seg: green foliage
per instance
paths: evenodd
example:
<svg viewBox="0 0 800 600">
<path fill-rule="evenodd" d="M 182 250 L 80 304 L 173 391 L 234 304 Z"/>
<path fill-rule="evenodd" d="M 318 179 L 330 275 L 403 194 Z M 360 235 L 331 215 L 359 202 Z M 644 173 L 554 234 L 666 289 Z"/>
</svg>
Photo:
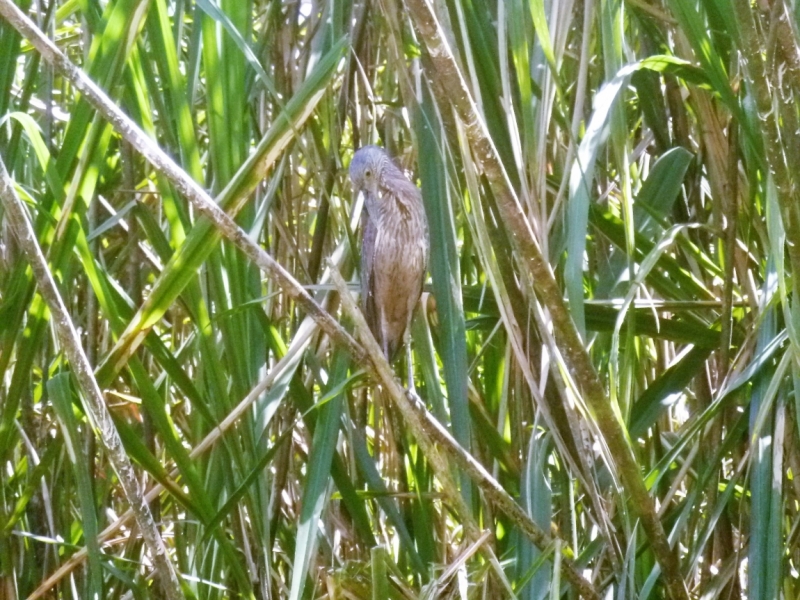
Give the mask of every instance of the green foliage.
<svg viewBox="0 0 800 600">
<path fill-rule="evenodd" d="M 152 509 L 188 595 L 200 598 L 573 598 L 560 561 L 571 559 L 600 596 L 656 599 L 666 594 L 660 566 L 622 484 L 617 462 L 556 341 L 545 299 L 532 297 L 524 265 L 466 130 L 447 98 L 407 7 L 398 1 L 173 0 L 16 3 L 272 256 L 330 312 L 339 315 L 340 301 L 330 282 L 327 257 L 356 287 L 361 200 L 353 197 L 345 170 L 356 146 L 383 144 L 422 189 L 431 230 L 430 278 L 412 327 L 416 386 L 429 409 L 544 530 L 557 535 L 552 544 L 537 549 L 517 523 L 490 504 L 467 474 L 454 472 L 470 515 L 448 504 L 427 458 L 380 388 L 298 308 L 297 299 L 257 269 L 148 164 L 0 16 L 0 154 L 17 186 L 125 445 L 150 493 Z M 797 43 L 778 10 L 756 14 L 746 2 L 486 2 L 445 0 L 434 7 L 522 211 L 568 302 L 569 311 L 626 434 L 692 597 L 797 598 L 798 582 L 800 342 L 796 197 L 798 109 Z M 30 268 L 0 212 L 0 597 L 149 597 L 152 570 L 116 479 L 82 405 Z M 487 532 L 478 542 L 465 534 L 467 517 Z"/>
</svg>

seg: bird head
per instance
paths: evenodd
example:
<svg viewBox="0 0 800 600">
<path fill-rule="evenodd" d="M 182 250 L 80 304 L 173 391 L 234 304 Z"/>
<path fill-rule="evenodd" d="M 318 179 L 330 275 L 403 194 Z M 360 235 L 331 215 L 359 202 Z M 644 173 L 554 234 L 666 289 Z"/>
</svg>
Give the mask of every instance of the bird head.
<svg viewBox="0 0 800 600">
<path fill-rule="evenodd" d="M 378 187 L 384 166 L 389 160 L 387 155 L 384 150 L 376 146 L 371 145 L 360 148 L 354 155 L 349 167 L 349 174 L 355 190 L 364 192 L 368 194 L 377 195 Z"/>
</svg>

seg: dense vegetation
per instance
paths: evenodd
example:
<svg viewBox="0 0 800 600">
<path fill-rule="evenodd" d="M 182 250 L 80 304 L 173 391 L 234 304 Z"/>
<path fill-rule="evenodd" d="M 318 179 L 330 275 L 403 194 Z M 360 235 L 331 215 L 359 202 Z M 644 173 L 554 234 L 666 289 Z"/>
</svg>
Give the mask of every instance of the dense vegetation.
<svg viewBox="0 0 800 600">
<path fill-rule="evenodd" d="M 196 0 L 0 0 L 0 242 L 0 598 L 561 598 L 797 598 L 800 594 L 800 444 L 800 309 L 794 274 L 800 273 L 800 56 L 796 9 L 785 0 L 627 0 L 435 0 Z M 355 147 L 382 144 L 421 186 L 430 225 L 430 277 L 412 328 L 415 386 L 429 414 L 403 393 L 351 306 L 358 286 L 360 199 L 353 197 L 346 169 Z M 86 75 L 73 70 L 36 36 L 45 36 Z M 14 11 L 25 13 L 36 26 L 25 30 Z M 33 236 L 24 236 L 23 204 Z"/>
</svg>

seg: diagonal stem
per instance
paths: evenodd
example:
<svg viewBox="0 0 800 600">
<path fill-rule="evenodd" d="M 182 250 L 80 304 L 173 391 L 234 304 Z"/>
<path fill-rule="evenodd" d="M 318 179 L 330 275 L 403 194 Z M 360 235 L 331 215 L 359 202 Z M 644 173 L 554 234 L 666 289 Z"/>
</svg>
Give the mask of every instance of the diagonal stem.
<svg viewBox="0 0 800 600">
<path fill-rule="evenodd" d="M 387 392 L 417 440 L 441 484 L 448 501 L 458 508 L 458 513 L 464 521 L 465 529 L 471 540 L 478 540 L 480 532 L 470 516 L 470 512 L 457 488 L 439 448 L 479 486 L 489 500 L 502 512 L 509 517 L 536 546 L 546 551 L 554 545 L 554 538 L 540 528 L 476 459 L 453 438 L 444 426 L 429 413 L 416 395 L 403 390 L 348 290 L 347 285 L 335 267 L 330 265 L 332 278 L 340 292 L 343 308 L 354 322 L 358 337 L 368 353 L 370 369 Z M 564 554 L 560 557 L 561 573 L 578 591 L 583 598 L 599 599 L 599 595 L 589 582 L 579 574 L 572 561 L 574 557 L 566 543 L 559 542 Z"/>
<path fill-rule="evenodd" d="M 167 550 L 161 537 L 131 462 L 124 449 L 123 445 L 93 374 L 91 366 L 81 346 L 80 340 L 48 266 L 24 207 L 15 190 L 4 163 L 0 157 L 0 199 L 5 209 L 5 216 L 26 255 L 38 284 L 39 291 L 50 309 L 58 337 L 84 399 L 84 404 L 93 426 L 107 450 L 111 462 L 135 517 L 151 559 L 159 582 L 166 598 L 173 600 L 184 598 L 178 577 L 168 557 Z"/>
<path fill-rule="evenodd" d="M 591 410 L 610 453 L 617 460 L 615 465 L 630 499 L 630 504 L 640 519 L 662 571 L 669 595 L 675 600 L 688 599 L 688 592 L 681 574 L 677 554 L 672 548 L 656 512 L 654 502 L 645 485 L 626 430 L 614 409 L 587 353 L 563 299 L 561 291 L 534 235 L 530 223 L 521 206 L 484 121 L 481 116 L 429 0 L 405 0 L 407 11 L 427 51 L 432 66 L 426 74 L 428 78 L 436 80 L 439 84 L 431 86 L 441 108 L 451 107 L 463 124 L 472 152 L 496 199 L 500 215 L 514 247 L 523 280 L 530 296 L 538 298 L 549 312 L 557 346 L 571 372 L 573 380 L 579 383 L 587 404 Z"/>
</svg>

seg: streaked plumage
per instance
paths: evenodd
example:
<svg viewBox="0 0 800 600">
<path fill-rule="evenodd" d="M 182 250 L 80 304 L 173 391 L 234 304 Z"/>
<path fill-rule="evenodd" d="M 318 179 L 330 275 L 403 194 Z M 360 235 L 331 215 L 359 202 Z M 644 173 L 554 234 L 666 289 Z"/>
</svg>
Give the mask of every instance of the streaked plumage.
<svg viewBox="0 0 800 600">
<path fill-rule="evenodd" d="M 355 191 L 364 193 L 364 209 L 362 213 L 361 293 L 363 310 L 369 327 L 389 360 L 393 359 L 401 346 L 416 304 L 420 297 L 427 268 L 429 245 L 427 221 L 420 191 L 391 160 L 384 150 L 375 146 L 366 146 L 356 152 L 350 165 L 349 172 Z"/>
</svg>

